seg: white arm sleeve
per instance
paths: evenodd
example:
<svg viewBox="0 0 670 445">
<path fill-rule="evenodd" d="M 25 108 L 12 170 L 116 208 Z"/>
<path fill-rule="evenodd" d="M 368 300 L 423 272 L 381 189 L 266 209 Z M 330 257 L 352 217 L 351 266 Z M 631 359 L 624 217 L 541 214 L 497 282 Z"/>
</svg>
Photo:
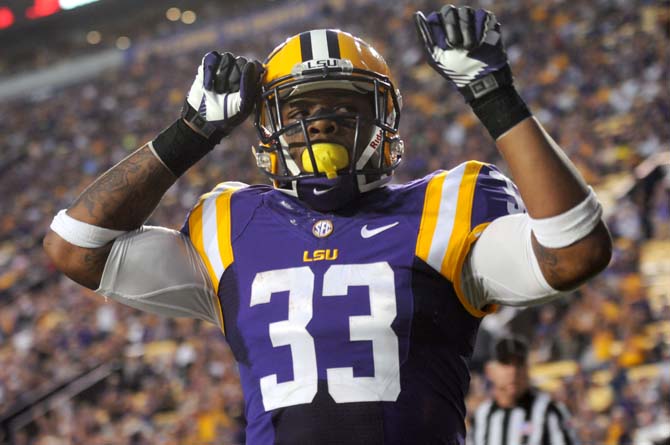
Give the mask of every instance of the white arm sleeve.
<svg viewBox="0 0 670 445">
<path fill-rule="evenodd" d="M 96 292 L 104 296 L 126 305 L 145 311 L 165 316 L 199 318 L 220 326 L 221 313 L 216 295 L 203 263 L 188 237 L 177 231 L 160 227 L 143 226 L 139 229 L 121 236 L 115 240 L 105 266 L 100 285 Z"/>
<path fill-rule="evenodd" d="M 519 213 L 498 218 L 485 228 L 469 253 L 461 272 L 461 280 L 463 292 L 471 304 L 476 308 L 480 309 L 490 303 L 513 306 L 530 306 L 547 302 L 561 295 L 560 291 L 554 289 L 548 284 L 541 271 L 532 247 L 530 220 L 527 214 Z"/>
</svg>

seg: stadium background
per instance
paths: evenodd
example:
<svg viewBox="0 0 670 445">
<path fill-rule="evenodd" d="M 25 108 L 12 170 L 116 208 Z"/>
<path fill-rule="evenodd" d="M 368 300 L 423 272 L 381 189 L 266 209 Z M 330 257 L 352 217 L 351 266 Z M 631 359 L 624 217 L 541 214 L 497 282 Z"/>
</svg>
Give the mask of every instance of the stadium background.
<svg viewBox="0 0 670 445">
<path fill-rule="evenodd" d="M 401 131 L 408 149 L 395 180 L 403 181 L 474 158 L 504 166 L 490 139 L 456 93 L 423 62 L 410 15 L 417 9 L 428 11 L 442 5 L 436 1 L 328 0 L 158 1 L 103 0 L 56 13 L 59 1 L 0 1 L 0 301 L 0 443 L 52 445 L 79 444 L 227 444 L 243 441 L 242 400 L 234 361 L 217 328 L 197 321 L 163 319 L 107 302 L 58 274 L 42 253 L 41 240 L 55 211 L 68 205 L 100 173 L 151 138 L 176 118 L 203 52 L 216 48 L 262 59 L 283 38 L 309 28 L 338 27 L 367 39 L 386 57 L 404 97 Z M 481 371 L 491 338 L 509 330 L 530 338 L 533 382 L 561 399 L 574 414 L 573 422 L 584 444 L 651 444 L 670 431 L 670 183 L 670 99 L 668 94 L 670 62 L 670 4 L 666 1 L 641 0 L 547 1 L 532 0 L 480 1 L 471 4 L 494 10 L 502 23 L 508 52 L 522 96 L 597 191 L 616 242 L 610 267 L 594 280 L 552 304 L 525 310 L 505 309 L 485 319 L 476 348 L 468 406 L 472 411 L 487 393 Z M 249 122 L 171 187 L 150 223 L 178 228 L 195 198 L 222 180 L 265 181 L 252 163 L 249 147 L 257 139 Z"/>
</svg>

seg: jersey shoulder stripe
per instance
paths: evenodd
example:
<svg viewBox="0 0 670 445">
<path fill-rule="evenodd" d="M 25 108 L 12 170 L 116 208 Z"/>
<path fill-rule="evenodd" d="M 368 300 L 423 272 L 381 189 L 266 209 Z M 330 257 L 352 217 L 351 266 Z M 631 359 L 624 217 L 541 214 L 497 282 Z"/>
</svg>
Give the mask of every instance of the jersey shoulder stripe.
<svg viewBox="0 0 670 445">
<path fill-rule="evenodd" d="M 218 292 L 219 280 L 225 270 L 234 260 L 231 236 L 231 197 L 235 192 L 247 187 L 245 183 L 235 182 L 225 182 L 219 184 L 211 191 L 201 196 L 198 202 L 189 213 L 183 232 L 187 233 L 206 267 L 215 292 Z"/>
<path fill-rule="evenodd" d="M 521 200 L 513 184 L 492 165 L 476 161 L 467 161 L 448 171 L 441 171 L 428 178 L 415 255 L 424 261 L 432 268 L 453 283 L 455 291 L 460 301 L 470 314 L 481 317 L 495 310 L 495 306 L 482 311 L 472 306 L 465 297 L 460 286 L 460 277 L 462 266 L 472 245 L 489 223 L 498 217 L 511 213 L 522 206 Z"/>
<path fill-rule="evenodd" d="M 456 271 L 457 258 L 455 254 L 459 246 L 470 231 L 470 218 L 476 178 L 483 164 L 475 161 L 471 161 L 462 164 L 451 170 L 438 173 L 429 180 L 426 190 L 416 250 L 416 255 L 449 280 L 453 282 Z"/>
</svg>

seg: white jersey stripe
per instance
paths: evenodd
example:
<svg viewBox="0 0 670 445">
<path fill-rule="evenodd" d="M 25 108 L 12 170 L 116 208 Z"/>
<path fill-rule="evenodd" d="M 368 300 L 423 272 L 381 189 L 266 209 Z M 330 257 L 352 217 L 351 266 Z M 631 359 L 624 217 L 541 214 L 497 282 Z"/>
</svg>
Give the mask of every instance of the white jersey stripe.
<svg viewBox="0 0 670 445">
<path fill-rule="evenodd" d="M 505 411 L 499 410 L 491 416 L 490 423 L 490 429 L 488 433 L 488 440 L 486 445 L 504 445 L 503 438 L 503 423 Z"/>
<path fill-rule="evenodd" d="M 543 424 L 543 420 L 545 416 L 550 399 L 550 397 L 546 394 L 543 393 L 538 395 L 532 407 L 532 411 L 531 418 L 533 427 L 534 426 L 528 445 L 540 445 L 542 439 L 543 429 L 536 426 Z"/>
<path fill-rule="evenodd" d="M 513 409 L 510 415 L 508 426 L 508 431 L 506 444 L 521 444 L 521 434 L 524 421 L 525 417 L 525 413 L 523 409 L 518 407 Z"/>
<path fill-rule="evenodd" d="M 573 445 L 577 443 L 574 430 L 565 423 L 570 414 L 561 403 L 552 401 L 549 394 L 533 391 L 519 400 L 515 406 L 507 409 L 496 405 L 492 399 L 488 399 L 477 408 L 474 417 L 471 431 L 467 437 L 469 445 Z"/>
<path fill-rule="evenodd" d="M 548 431 L 550 438 L 550 443 L 553 445 L 566 445 L 565 438 L 564 434 L 559 423 L 559 418 L 554 412 L 550 412 L 548 416 Z"/>
<path fill-rule="evenodd" d="M 439 271 L 442 269 L 443 258 L 449 253 L 446 252 L 453 230 L 460 186 L 467 163 L 464 163 L 447 173 L 446 177 L 443 184 L 440 201 L 436 229 L 432 239 L 427 262 L 434 270 Z"/>
<path fill-rule="evenodd" d="M 326 32 L 325 28 L 320 30 L 315 30 L 310 32 L 311 41 L 312 45 L 312 56 L 314 60 L 326 59 L 330 58 L 327 42 Z"/>
<path fill-rule="evenodd" d="M 484 442 L 486 431 L 488 427 L 486 420 L 491 409 L 493 404 L 491 400 L 487 400 L 483 405 L 483 406 L 477 409 L 475 417 L 475 430 L 474 445 L 485 445 Z"/>
<path fill-rule="evenodd" d="M 203 203 L 202 223 L 203 225 L 203 243 L 205 251 L 214 273 L 219 280 L 224 271 L 219 249 L 217 230 L 216 197 L 222 192 L 218 192 L 205 199 Z"/>
</svg>

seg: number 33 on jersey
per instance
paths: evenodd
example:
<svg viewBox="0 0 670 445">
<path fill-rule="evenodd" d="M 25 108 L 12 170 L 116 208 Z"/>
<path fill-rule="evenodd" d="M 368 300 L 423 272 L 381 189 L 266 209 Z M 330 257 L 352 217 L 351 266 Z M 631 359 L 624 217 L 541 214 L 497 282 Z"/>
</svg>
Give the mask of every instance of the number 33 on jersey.
<svg viewBox="0 0 670 445">
<path fill-rule="evenodd" d="M 334 214 L 317 213 L 269 186 L 248 186 L 238 183 L 223 183 L 202 197 L 190 213 L 182 231 L 189 236 L 205 264 L 217 296 L 221 326 L 239 364 L 240 377 L 245 396 L 248 443 L 366 443 L 449 443 L 464 434 L 464 398 L 469 382 L 466 360 L 471 354 L 476 331 L 484 311 L 470 306 L 460 291 L 459 277 L 463 262 L 478 234 L 495 218 L 524 209 L 513 184 L 493 166 L 472 161 L 401 186 L 389 186 L 363 194 L 353 210 Z"/>
</svg>

